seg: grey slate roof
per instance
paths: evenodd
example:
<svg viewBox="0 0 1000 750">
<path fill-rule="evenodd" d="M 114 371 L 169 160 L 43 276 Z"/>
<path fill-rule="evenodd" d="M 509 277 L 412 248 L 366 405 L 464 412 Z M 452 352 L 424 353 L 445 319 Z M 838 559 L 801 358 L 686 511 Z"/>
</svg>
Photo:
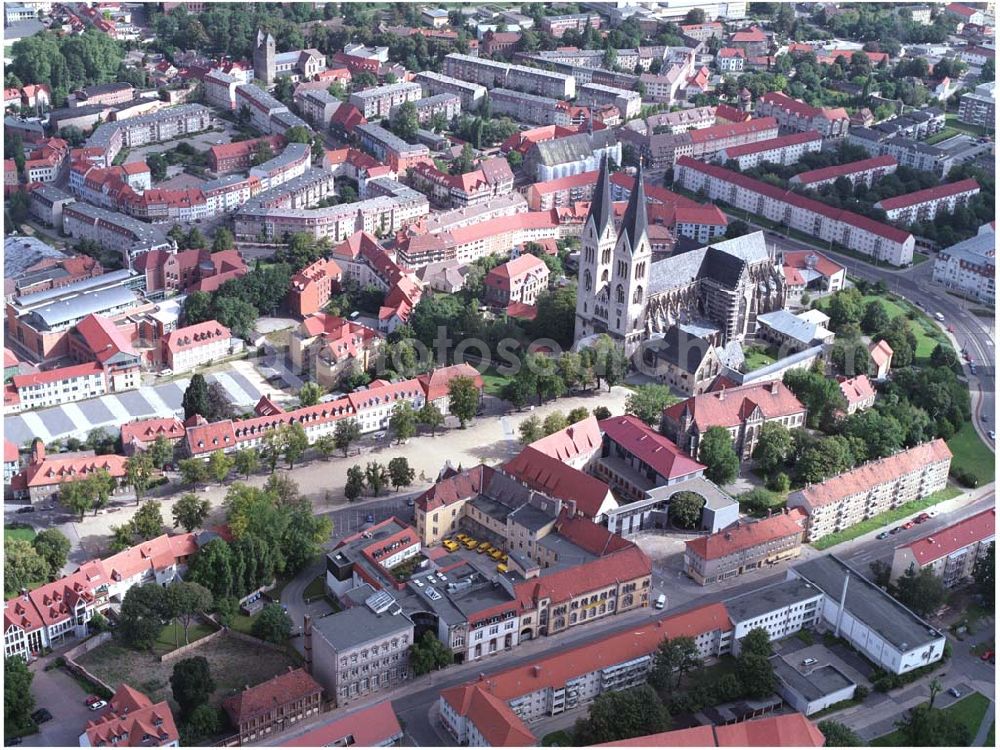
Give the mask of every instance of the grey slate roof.
<svg viewBox="0 0 1000 750">
<path fill-rule="evenodd" d="M 636 178 L 637 188 L 631 191 L 621 227 L 623 233 L 628 240 L 631 250 L 635 251 L 641 239 L 647 232 L 647 213 L 646 206 L 647 202 L 643 178 L 643 168 L 640 160 Z"/>
<path fill-rule="evenodd" d="M 21 236 L 9 236 L 4 239 L 4 278 L 20 277 L 28 268 L 46 258 L 62 259 L 71 256 L 43 242 L 35 237 Z"/>
<path fill-rule="evenodd" d="M 602 160 L 598 179 L 590 207 L 590 217 L 594 217 L 597 234 L 599 236 L 603 235 L 605 228 L 613 219 L 613 209 L 610 191 L 610 186 L 607 161 L 606 155 Z"/>
<path fill-rule="evenodd" d="M 136 302 L 137 298 L 136 293 L 127 287 L 117 286 L 90 292 L 67 299 L 55 301 L 32 310 L 31 315 L 36 316 L 51 330 L 66 322 L 94 313 L 99 313 L 112 308 Z"/>
<path fill-rule="evenodd" d="M 786 310 L 780 310 L 769 313 L 763 314 L 757 316 L 758 323 L 772 329 L 785 336 L 807 345 L 811 343 L 818 338 L 827 334 L 828 330 L 817 324 L 801 318 Z"/>
<path fill-rule="evenodd" d="M 820 589 L 804 580 L 796 578 L 754 590 L 748 593 L 725 600 L 725 606 L 734 624 L 747 621 L 776 610 L 814 598 L 823 593 Z"/>
<path fill-rule="evenodd" d="M 331 645 L 338 652 L 399 633 L 411 631 L 414 624 L 402 613 L 394 615 L 387 611 L 381 614 L 376 614 L 367 607 L 362 605 L 314 621 L 313 629 Z"/>
<path fill-rule="evenodd" d="M 616 134 L 611 128 L 592 133 L 578 133 L 560 138 L 537 143 L 533 148 L 537 149 L 539 159 L 539 163 L 549 166 L 553 166 L 580 160 L 592 156 L 594 151 L 611 146 L 618 139 Z"/>
<path fill-rule="evenodd" d="M 732 288 L 745 264 L 752 264 L 769 259 L 763 232 L 759 231 L 748 235 L 720 242 L 658 261 L 650 265 L 649 291 L 653 294 L 686 285 L 703 276 L 711 277 Z"/>
<path fill-rule="evenodd" d="M 770 659 L 776 676 L 787 688 L 811 702 L 856 684 L 842 672 L 832 665 L 824 665 L 812 670 L 806 674 L 801 673 L 779 656 L 774 656 Z"/>
</svg>

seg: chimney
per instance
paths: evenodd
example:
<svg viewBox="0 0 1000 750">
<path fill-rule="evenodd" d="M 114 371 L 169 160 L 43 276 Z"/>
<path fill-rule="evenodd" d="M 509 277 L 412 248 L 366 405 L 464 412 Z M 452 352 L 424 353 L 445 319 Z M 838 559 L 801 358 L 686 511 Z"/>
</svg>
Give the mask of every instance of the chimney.
<svg viewBox="0 0 1000 750">
<path fill-rule="evenodd" d="M 305 614 L 303 620 L 304 664 L 306 671 L 311 674 L 312 672 L 312 619 L 309 614 Z"/>
<path fill-rule="evenodd" d="M 720 401 L 724 401 L 725 395 L 725 387 L 724 385 L 720 391 L 719 390 L 718 396 L 718 400 Z"/>
<path fill-rule="evenodd" d="M 847 590 L 849 581 L 849 573 L 845 573 L 845 575 L 838 613 L 835 631 L 835 637 L 840 638 L 840 627 L 845 607 Z"/>
<path fill-rule="evenodd" d="M 779 384 L 777 380 L 771 382 L 771 384 L 770 391 L 772 395 L 777 395 L 778 393 L 778 386 Z"/>
<path fill-rule="evenodd" d="M 533 676 L 537 677 L 540 676 L 541 669 L 539 665 L 534 665 L 532 668 L 532 672 Z"/>
</svg>

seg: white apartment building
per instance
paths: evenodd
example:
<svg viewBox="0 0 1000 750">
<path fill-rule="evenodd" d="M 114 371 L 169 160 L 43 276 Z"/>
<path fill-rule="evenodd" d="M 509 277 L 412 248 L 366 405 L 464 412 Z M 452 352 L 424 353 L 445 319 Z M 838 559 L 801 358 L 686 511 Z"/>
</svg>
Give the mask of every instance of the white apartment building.
<svg viewBox="0 0 1000 750">
<path fill-rule="evenodd" d="M 754 590 L 743 595 L 728 599 L 724 603 L 733 627 L 731 651 L 734 656 L 739 656 L 741 640 L 753 629 L 760 628 L 766 630 L 772 642 L 793 634 L 805 628 L 811 628 L 817 623 L 824 594 L 815 586 L 800 579 L 792 579 Z"/>
<path fill-rule="evenodd" d="M 282 152 L 273 158 L 257 166 L 250 169 L 249 176 L 259 178 L 263 190 L 273 188 L 305 173 L 311 164 L 311 148 L 309 144 L 295 143 L 288 143 Z"/>
<path fill-rule="evenodd" d="M 896 548 L 893 555 L 891 580 L 895 581 L 912 568 L 916 573 L 928 567 L 948 587 L 953 587 L 970 578 L 977 561 L 988 554 L 990 545 L 995 542 L 996 508 L 991 508 Z"/>
<path fill-rule="evenodd" d="M 944 440 L 937 439 L 884 458 L 869 462 L 817 484 L 810 485 L 789 495 L 787 503 L 788 508 L 800 508 L 807 514 L 806 541 L 812 542 L 944 488 L 947 483 L 952 454 Z"/>
<path fill-rule="evenodd" d="M 49 407 L 106 395 L 107 391 L 107 380 L 103 369 L 96 361 L 84 364 L 24 375 L 15 375 L 12 382 L 19 398 L 18 411 Z"/>
<path fill-rule="evenodd" d="M 896 158 L 890 155 L 882 155 L 845 164 L 812 170 L 795 175 L 789 179 L 789 183 L 801 185 L 808 188 L 815 189 L 827 184 L 833 184 L 841 175 L 849 180 L 854 187 L 861 184 L 869 187 L 884 176 L 895 173 L 898 164 Z"/>
<path fill-rule="evenodd" d="M 270 133 L 275 131 L 272 125 L 272 117 L 282 113 L 287 113 L 288 109 L 285 105 L 265 91 L 253 84 L 237 86 L 236 90 L 235 107 L 237 114 L 246 106 L 251 116 L 250 124 L 263 133 Z"/>
<path fill-rule="evenodd" d="M 236 109 L 236 88 L 244 82 L 218 69 L 212 69 L 203 79 L 205 90 L 205 98 L 209 103 L 222 109 L 232 111 Z"/>
<path fill-rule="evenodd" d="M 371 88 L 351 94 L 349 102 L 356 107 L 366 119 L 376 119 L 390 116 L 391 109 L 406 102 L 414 102 L 422 97 L 421 83 L 411 82 L 399 82 Z"/>
<path fill-rule="evenodd" d="M 771 139 L 725 148 L 718 152 L 715 159 L 721 163 L 725 163 L 730 159 L 737 161 L 741 170 L 750 169 L 766 162 L 786 166 L 798 163 L 805 154 L 820 152 L 824 138 L 816 131 L 799 132 Z"/>
<path fill-rule="evenodd" d="M 492 61 L 457 53 L 451 53 L 445 57 L 445 71 L 446 75 L 485 86 L 489 89 L 497 87 L 513 89 L 564 100 L 574 98 L 576 93 L 574 77 L 541 69 Z"/>
<path fill-rule="evenodd" d="M 234 340 L 230 330 L 216 321 L 213 320 L 173 330 L 163 338 L 163 364 L 175 373 L 187 372 L 199 366 L 223 359 L 231 354 L 233 350 Z"/>
<path fill-rule="evenodd" d="M 995 269 L 996 239 L 992 224 L 984 224 L 979 230 L 977 235 L 940 251 L 935 259 L 933 273 L 933 281 L 992 306 L 995 302 Z"/>
<path fill-rule="evenodd" d="M 469 112 L 477 110 L 487 96 L 487 88 L 481 85 L 431 71 L 421 71 L 414 76 L 414 82 L 419 83 L 425 96 L 446 93 L 454 94 L 460 97 L 462 110 Z"/>
<path fill-rule="evenodd" d="M 496 88 L 489 91 L 490 112 L 495 115 L 506 115 L 518 121 L 541 125 L 557 124 L 558 114 L 558 100 L 548 97 L 535 95 L 503 88 Z"/>
<path fill-rule="evenodd" d="M 956 182 L 937 186 L 907 194 L 885 199 L 876 203 L 874 207 L 884 209 L 888 218 L 893 221 L 906 224 L 933 220 L 941 212 L 952 214 L 958 207 L 966 205 L 971 198 L 980 193 L 980 185 L 974 178 L 968 178 Z"/>
</svg>

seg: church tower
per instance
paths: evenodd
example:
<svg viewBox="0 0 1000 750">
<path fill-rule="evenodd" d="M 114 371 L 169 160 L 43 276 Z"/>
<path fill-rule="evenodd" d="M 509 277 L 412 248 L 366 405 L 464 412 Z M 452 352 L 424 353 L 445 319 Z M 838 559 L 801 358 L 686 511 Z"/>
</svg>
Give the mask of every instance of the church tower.
<svg viewBox="0 0 1000 750">
<path fill-rule="evenodd" d="M 254 77 L 262 82 L 269 88 L 274 82 L 276 74 L 276 46 L 274 36 L 259 29 L 253 54 Z"/>
<path fill-rule="evenodd" d="M 578 279 L 575 331 L 574 341 L 598 333 L 609 332 L 609 292 L 613 267 L 612 260 L 617 238 L 614 225 L 607 157 L 603 156 L 589 212 L 582 232 Z"/>
<path fill-rule="evenodd" d="M 625 353 L 630 356 L 640 344 L 645 334 L 644 323 L 648 292 L 648 281 L 652 259 L 652 253 L 647 230 L 647 199 L 644 187 L 643 169 L 641 161 L 613 251 L 610 287 L 609 331 L 614 338 L 623 340 Z"/>
</svg>

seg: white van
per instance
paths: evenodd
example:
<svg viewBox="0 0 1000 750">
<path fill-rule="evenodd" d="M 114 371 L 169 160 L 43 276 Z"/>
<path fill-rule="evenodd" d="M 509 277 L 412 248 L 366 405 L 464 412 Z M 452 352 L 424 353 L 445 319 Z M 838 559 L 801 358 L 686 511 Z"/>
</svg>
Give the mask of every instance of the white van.
<svg viewBox="0 0 1000 750">
<path fill-rule="evenodd" d="M 659 610 L 664 608 L 666 603 L 666 598 L 665 594 L 660 594 L 655 603 L 655 608 Z"/>
</svg>

